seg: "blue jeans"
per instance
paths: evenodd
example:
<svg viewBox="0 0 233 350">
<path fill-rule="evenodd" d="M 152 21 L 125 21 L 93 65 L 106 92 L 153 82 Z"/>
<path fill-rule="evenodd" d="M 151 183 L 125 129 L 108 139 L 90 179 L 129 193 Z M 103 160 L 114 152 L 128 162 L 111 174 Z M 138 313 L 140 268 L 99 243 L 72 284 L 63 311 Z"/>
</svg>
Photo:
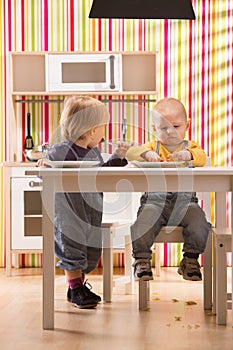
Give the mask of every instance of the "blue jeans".
<svg viewBox="0 0 233 350">
<path fill-rule="evenodd" d="M 103 197 L 101 193 L 55 193 L 55 220 L 54 225 L 55 229 L 54 233 L 55 237 L 55 254 L 59 259 L 57 266 L 68 271 L 74 271 L 81 270 L 85 273 L 89 273 L 95 269 L 101 256 L 102 250 L 102 230 L 101 226 L 102 221 Z"/>
<path fill-rule="evenodd" d="M 138 211 L 136 221 L 131 227 L 131 235 L 134 258 L 151 258 L 152 253 L 151 249 L 156 237 L 163 226 L 183 226 L 183 236 L 184 240 L 183 249 L 184 252 L 197 253 L 199 254 L 204 252 L 211 225 L 207 220 L 204 212 L 198 203 L 195 193 L 186 192 L 182 193 L 175 193 L 169 192 L 167 193 L 146 193 L 141 198 L 141 205 Z"/>
</svg>

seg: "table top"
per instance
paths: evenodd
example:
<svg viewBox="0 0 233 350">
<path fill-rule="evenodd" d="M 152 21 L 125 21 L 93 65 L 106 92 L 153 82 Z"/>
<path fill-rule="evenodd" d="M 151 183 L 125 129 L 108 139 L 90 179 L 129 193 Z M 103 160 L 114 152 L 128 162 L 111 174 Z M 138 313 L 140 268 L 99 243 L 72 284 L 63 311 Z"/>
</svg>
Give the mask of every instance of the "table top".
<svg viewBox="0 0 233 350">
<path fill-rule="evenodd" d="M 43 176 L 54 176 L 63 174 L 66 175 L 75 175 L 79 174 L 93 176 L 97 174 L 100 175 L 121 175 L 119 174 L 126 175 L 136 176 L 141 175 L 159 175 L 163 174 L 170 175 L 233 175 L 233 167 L 214 166 L 210 166 L 190 168 L 186 167 L 168 168 L 136 168 L 130 167 L 124 166 L 126 167 L 104 167 L 82 168 L 45 168 L 47 167 L 34 168 L 31 170 L 27 170 L 26 175 L 37 175 L 39 174 Z"/>
<path fill-rule="evenodd" d="M 141 168 L 119 167 L 78 168 L 39 168 L 26 171 L 26 175 L 37 175 L 50 184 L 55 192 L 90 192 L 189 192 L 193 191 L 200 192 L 211 192 L 232 191 L 233 185 L 233 167 L 205 166 L 207 167 L 185 168 Z M 53 190 L 49 188 L 46 190 L 50 191 Z"/>
<path fill-rule="evenodd" d="M 10 167 L 10 168 L 12 167 L 33 168 L 31 167 L 36 168 L 36 162 L 32 162 L 26 161 L 28 162 L 24 161 L 26 162 L 20 161 L 17 162 L 13 161 L 2 162 L 3 167 Z"/>
</svg>

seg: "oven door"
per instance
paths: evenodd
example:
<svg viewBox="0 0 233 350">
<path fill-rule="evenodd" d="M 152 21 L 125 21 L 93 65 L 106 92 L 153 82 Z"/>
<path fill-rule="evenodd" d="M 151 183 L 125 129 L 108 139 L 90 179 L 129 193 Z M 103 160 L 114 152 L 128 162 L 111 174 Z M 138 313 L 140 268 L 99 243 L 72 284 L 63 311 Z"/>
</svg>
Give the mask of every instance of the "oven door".
<svg viewBox="0 0 233 350">
<path fill-rule="evenodd" d="M 120 91 L 121 87 L 121 54 L 48 54 L 46 63 L 47 71 L 47 76 L 46 83 L 48 92 L 61 91 Z"/>
</svg>

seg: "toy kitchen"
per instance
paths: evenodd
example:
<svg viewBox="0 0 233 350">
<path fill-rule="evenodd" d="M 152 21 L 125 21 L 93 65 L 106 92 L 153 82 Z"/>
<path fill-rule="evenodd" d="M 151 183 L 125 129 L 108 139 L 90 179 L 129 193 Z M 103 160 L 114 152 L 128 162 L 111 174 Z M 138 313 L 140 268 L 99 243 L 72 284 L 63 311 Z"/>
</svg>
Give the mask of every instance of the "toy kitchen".
<svg viewBox="0 0 233 350">
<path fill-rule="evenodd" d="M 36 177 L 24 175 L 28 169 L 36 166 L 36 161 L 45 155 L 52 145 L 59 140 L 59 119 L 65 96 L 72 95 L 89 95 L 101 99 L 114 109 L 117 101 L 121 113 L 125 101 L 144 105 L 157 100 L 157 52 L 141 52 L 32 52 L 12 52 L 9 56 L 9 73 L 12 86 L 8 89 L 9 93 L 8 120 L 7 130 L 9 142 L 7 153 L 7 160 L 4 164 L 5 184 L 6 228 L 6 267 L 7 275 L 10 275 L 13 253 L 15 258 L 15 267 L 17 267 L 17 255 L 23 253 L 42 253 L 41 225 L 42 221 L 42 213 L 40 192 L 43 184 Z M 126 120 L 122 114 L 122 121 Z"/>
</svg>

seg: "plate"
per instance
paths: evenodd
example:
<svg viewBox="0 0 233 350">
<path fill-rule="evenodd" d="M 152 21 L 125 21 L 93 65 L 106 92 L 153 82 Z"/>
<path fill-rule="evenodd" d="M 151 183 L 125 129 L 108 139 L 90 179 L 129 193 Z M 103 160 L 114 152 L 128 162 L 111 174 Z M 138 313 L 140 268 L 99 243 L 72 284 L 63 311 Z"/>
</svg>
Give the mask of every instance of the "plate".
<svg viewBox="0 0 233 350">
<path fill-rule="evenodd" d="M 44 159 L 43 162 L 43 166 L 54 168 L 87 168 L 94 167 L 98 166 L 100 162 L 98 161 L 53 161 L 46 159 Z"/>
<path fill-rule="evenodd" d="M 187 162 L 181 161 L 183 162 L 145 162 L 133 161 L 129 164 L 131 164 L 136 167 L 147 168 L 169 168 L 184 167 L 188 166 Z"/>
</svg>

